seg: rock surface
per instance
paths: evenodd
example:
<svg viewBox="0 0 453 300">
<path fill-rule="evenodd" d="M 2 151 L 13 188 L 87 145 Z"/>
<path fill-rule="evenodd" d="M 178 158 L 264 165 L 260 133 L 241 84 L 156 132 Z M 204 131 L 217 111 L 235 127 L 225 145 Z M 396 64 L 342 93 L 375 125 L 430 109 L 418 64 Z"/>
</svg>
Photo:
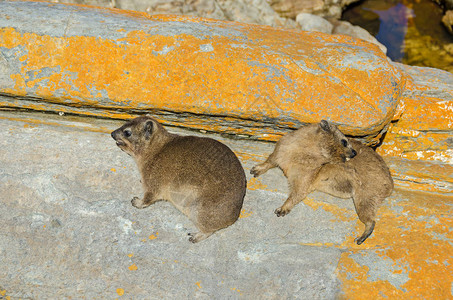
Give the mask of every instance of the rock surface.
<svg viewBox="0 0 453 300">
<path fill-rule="evenodd" d="M 236 223 L 195 245 L 188 242 L 187 233 L 195 228 L 183 215 L 168 203 L 160 202 L 144 210 L 136 209 L 129 204 L 132 197 L 141 195 L 139 176 L 133 160 L 117 148 L 109 133 L 122 123 L 97 119 L 36 113 L 4 112 L 0 113 L 0 216 L 0 299 L 62 299 L 66 298 L 153 299 L 171 298 L 232 299 L 334 299 L 341 297 L 348 299 L 374 299 L 382 297 L 447 299 L 452 297 L 451 287 L 452 275 L 451 197 L 396 190 L 379 210 L 379 220 L 372 236 L 359 247 L 352 241 L 364 228 L 355 215 L 353 201 L 334 198 L 324 194 L 313 193 L 284 218 L 277 218 L 272 211 L 287 197 L 286 179 L 278 169 L 271 170 L 258 180 L 248 177 L 248 188 L 241 217 Z M 251 167 L 269 155 L 274 145 L 269 143 L 227 139 L 211 136 L 226 143 L 237 153 L 248 174 Z M 408 166 L 397 163 L 393 174 L 404 173 Z M 192 132 L 169 128 L 173 132 L 188 134 Z"/>
<path fill-rule="evenodd" d="M 179 16 L 149 16 L 139 13 L 35 2 L 3 1 L 0 19 L 0 67 L 2 71 L 0 78 L 1 105 L 8 107 L 59 111 L 108 117 L 125 118 L 137 113 L 150 111 L 168 124 L 208 130 L 247 134 L 259 138 L 276 140 L 280 135 L 303 124 L 327 118 L 339 125 L 346 134 L 363 137 L 366 142 L 375 143 L 393 117 L 405 84 L 405 78 L 374 45 L 347 37 L 326 35 L 321 33 L 280 30 L 267 27 Z M 34 23 L 29 23 L 30 15 L 34 16 Z"/>
<path fill-rule="evenodd" d="M 175 0 L 171 1 L 163 0 L 66 0 L 54 0 L 51 2 L 62 3 L 72 3 L 99 6 L 129 10 L 146 12 L 153 15 L 158 14 L 177 14 L 194 16 L 221 20 L 234 21 L 279 27 L 292 28 L 297 28 L 297 23 L 294 21 L 299 13 L 308 13 L 333 18 L 339 19 L 344 7 L 359 0 L 347 0 L 337 1 L 323 0 L 309 1 L 305 0 L 301 1 L 285 0 L 205 0 Z"/>
<path fill-rule="evenodd" d="M 301 30 L 308 31 L 317 31 L 329 34 L 332 33 L 333 27 L 333 26 L 330 22 L 323 18 L 322 17 L 306 13 L 300 13 L 302 14 L 298 14 L 296 18 L 296 22 L 300 25 Z"/>
<path fill-rule="evenodd" d="M 387 52 L 387 48 L 382 44 L 373 36 L 367 31 L 359 26 L 355 26 L 350 23 L 346 21 L 340 21 L 332 19 L 329 21 L 322 17 L 315 15 L 306 13 L 302 13 L 296 16 L 296 21 L 300 26 L 300 30 L 311 31 L 316 31 L 325 33 L 330 34 L 341 35 L 345 35 L 367 41 L 374 44 L 378 46 L 385 55 Z"/>
<path fill-rule="evenodd" d="M 378 151 L 382 154 L 417 160 L 432 160 L 445 163 L 445 168 L 450 168 L 453 163 L 453 74 L 442 70 L 410 66 L 396 63 L 394 64 L 408 76 L 406 88 L 402 96 L 400 116 L 395 116 L 396 121 L 392 124 L 381 146 Z"/>
<path fill-rule="evenodd" d="M 281 16 L 294 19 L 298 14 L 303 13 L 309 13 L 326 17 L 338 19 L 341 18 L 341 14 L 344 7 L 359 0 L 340 0 L 340 1 L 322 0 L 271 0 L 270 4 Z"/>
<path fill-rule="evenodd" d="M 268 299 L 283 298 L 309 299 L 426 298 L 447 299 L 452 297 L 452 215 L 453 167 L 451 160 L 453 116 L 452 74 L 433 69 L 412 67 L 389 63 L 377 48 L 364 42 L 321 34 L 274 30 L 270 28 L 191 18 L 161 16 L 152 18 L 143 14 L 92 9 L 32 2 L 2 1 L 0 5 L 0 125 L 0 257 L 0 299 L 87 298 L 137 299 L 188 298 Z M 257 180 L 248 176 L 248 188 L 240 220 L 197 245 L 189 244 L 187 234 L 195 227 L 170 204 L 161 202 L 143 210 L 132 208 L 130 198 L 142 195 L 138 172 L 132 159 L 116 147 L 109 133 L 123 122 L 71 116 L 67 113 L 112 118 L 125 118 L 151 111 L 168 124 L 212 131 L 246 134 L 272 140 L 299 124 L 308 109 L 319 111 L 322 103 L 324 116 L 364 118 L 362 110 L 385 112 L 383 130 L 372 131 L 378 138 L 390 127 L 378 151 L 385 155 L 397 188 L 380 209 L 375 232 L 359 247 L 352 240 L 363 231 L 351 200 L 340 200 L 321 193 L 313 193 L 284 218 L 277 218 L 272 212 L 287 198 L 287 182 L 279 170 L 272 170 Z M 209 135 L 224 142 L 236 152 L 248 174 L 250 168 L 270 154 L 275 145 L 246 139 L 235 140 Z M 290 93 L 300 83 L 309 102 L 302 105 L 270 102 Z M 394 98 L 390 109 L 377 93 L 390 78 L 402 96 Z M 338 110 L 350 102 L 329 102 L 337 94 L 364 100 L 360 110 Z M 249 92 L 264 94 L 265 102 L 241 106 L 237 99 L 258 98 Z M 342 127 L 357 135 L 367 125 L 347 123 Z M 368 68 L 373 62 L 385 65 L 385 70 Z M 337 89 L 319 82 L 328 80 L 339 83 Z M 175 133 L 195 134 L 186 130 L 168 128 Z M 43 111 L 47 113 L 26 113 L 17 109 Z M 192 102 L 206 95 L 210 101 Z M 289 115 L 294 108 L 302 115 Z M 36 16 L 35 23 L 28 22 L 31 15 Z M 166 101 L 151 100 L 157 95 Z M 192 93 L 190 97 L 174 90 Z M 285 43 L 269 46 L 282 39 Z M 359 68 L 356 74 L 347 68 Z M 312 43 L 307 49 L 300 45 Z"/>
<path fill-rule="evenodd" d="M 341 18 L 341 14 L 344 7 L 357 1 L 353 0 L 345 1 L 285 1 L 247 0 L 212 0 L 190 1 L 179 0 L 175 1 L 157 0 L 98 0 L 92 1 L 86 0 L 67 0 L 63 3 L 72 3 L 111 7 L 128 10 L 147 12 L 152 15 L 161 14 L 176 14 L 230 21 L 293 29 L 299 29 L 307 31 L 318 31 L 326 33 L 341 34 L 365 40 L 378 45 L 385 54 L 387 49 L 364 29 L 344 21 L 340 23 L 336 20 Z M 333 26 L 328 23 L 338 24 L 339 28 L 332 33 Z M 282 16 L 277 13 L 274 8 L 281 12 Z M 55 2 L 63 2 L 57 0 Z"/>
<path fill-rule="evenodd" d="M 442 22 L 448 31 L 452 34 L 453 34 L 453 10 L 448 10 L 442 18 Z"/>
<path fill-rule="evenodd" d="M 332 34 L 341 34 L 364 40 L 372 43 L 376 45 L 380 48 L 383 53 L 387 53 L 387 48 L 382 44 L 373 36 L 367 31 L 359 26 L 355 26 L 350 23 L 346 21 L 342 21 L 332 20 L 333 27 Z"/>
</svg>

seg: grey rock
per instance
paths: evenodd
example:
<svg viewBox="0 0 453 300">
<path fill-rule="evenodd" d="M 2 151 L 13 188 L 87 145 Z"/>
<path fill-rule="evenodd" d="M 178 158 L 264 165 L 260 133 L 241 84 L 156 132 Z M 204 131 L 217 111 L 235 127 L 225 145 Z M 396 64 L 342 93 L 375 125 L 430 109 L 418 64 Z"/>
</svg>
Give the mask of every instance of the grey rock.
<svg viewBox="0 0 453 300">
<path fill-rule="evenodd" d="M 0 134 L 0 222 L 1 286 L 13 298 L 82 298 L 118 297 L 116 289 L 123 289 L 127 297 L 135 299 L 182 298 L 241 298 L 265 297 L 272 298 L 309 297 L 315 299 L 333 298 L 339 291 L 340 283 L 335 274 L 336 265 L 341 253 L 339 249 L 304 246 L 299 243 L 319 241 L 322 233 L 322 241 L 340 243 L 353 228 L 354 222 L 344 223 L 340 229 L 332 230 L 333 217 L 329 212 L 302 205 L 285 219 L 277 218 L 272 212 L 286 196 L 286 181 L 277 169 L 266 180 L 279 185 L 277 193 L 260 190 L 249 190 L 244 206 L 245 217 L 199 244 L 190 244 L 187 233 L 195 228 L 188 219 L 168 203 L 160 202 L 145 210 L 138 210 L 130 205 L 130 199 L 142 193 L 138 171 L 133 160 L 118 148 L 107 132 L 85 131 L 76 118 L 63 116 L 0 113 L 0 125 L 4 127 Z M 221 139 L 239 153 L 245 153 L 249 147 L 247 142 Z M 99 127 L 113 131 L 120 123 L 108 121 L 95 121 Z M 270 152 L 272 145 L 258 143 L 257 153 Z M 9 120 L 10 118 L 37 121 L 36 125 Z M 249 161 L 244 163 L 248 173 L 253 162 Z M 353 214 L 352 202 L 348 207 Z M 319 224 L 314 229 L 310 223 Z"/>
<path fill-rule="evenodd" d="M 347 35 L 352 37 L 361 39 L 372 43 L 376 45 L 380 48 L 383 53 L 387 54 L 387 48 L 382 44 L 373 36 L 366 30 L 358 26 L 353 25 L 349 22 L 345 21 L 332 20 L 333 27 L 332 34 L 338 34 Z"/>
<path fill-rule="evenodd" d="M 442 18 L 442 22 L 443 24 L 446 28 L 450 34 L 453 34 L 453 10 L 448 10 Z"/>
<path fill-rule="evenodd" d="M 344 8 L 352 3 L 359 1 L 357 0 L 290 0 L 270 0 L 270 4 L 274 10 L 284 17 L 294 19 L 298 14 L 303 13 L 308 13 L 318 15 L 324 17 L 339 19 L 341 18 L 341 14 Z"/>
<path fill-rule="evenodd" d="M 369 269 L 367 281 L 383 280 L 400 289 L 409 278 L 409 267 L 403 262 L 387 257 L 386 252 L 392 243 L 352 249 L 345 240 L 353 235 L 358 222 L 352 201 L 339 199 L 320 193 L 311 193 L 305 203 L 299 203 L 287 217 L 277 218 L 272 211 L 286 199 L 288 190 L 285 178 L 280 170 L 272 169 L 257 181 L 250 179 L 241 219 L 196 245 L 188 241 L 187 233 L 194 229 L 194 225 L 169 203 L 159 202 L 143 210 L 132 207 L 130 198 L 141 195 L 140 176 L 133 159 L 118 149 L 108 133 L 122 123 L 115 121 L 59 115 L 0 111 L 0 216 L 0 290 L 13 299 L 118 298 L 121 293 L 125 299 L 336 299 L 342 291 L 342 284 L 338 276 L 338 263 L 345 252 L 358 264 Z M 250 168 L 273 150 L 274 144 L 253 141 L 225 139 L 217 135 L 202 134 L 223 141 L 236 152 L 248 174 Z M 400 212 L 409 203 L 407 194 L 394 193 L 388 200 L 385 209 L 398 213 L 399 219 L 406 216 Z M 174 133 L 199 135 L 198 133 L 174 128 L 167 128 Z M 341 219 L 329 207 L 340 211 Z"/>
<path fill-rule="evenodd" d="M 296 21 L 300 26 L 301 29 L 307 31 L 316 31 L 323 32 L 328 34 L 332 33 L 333 27 L 333 26 L 330 22 L 325 19 L 321 17 L 306 13 L 302 13 L 298 15 L 297 14 Z"/>
</svg>

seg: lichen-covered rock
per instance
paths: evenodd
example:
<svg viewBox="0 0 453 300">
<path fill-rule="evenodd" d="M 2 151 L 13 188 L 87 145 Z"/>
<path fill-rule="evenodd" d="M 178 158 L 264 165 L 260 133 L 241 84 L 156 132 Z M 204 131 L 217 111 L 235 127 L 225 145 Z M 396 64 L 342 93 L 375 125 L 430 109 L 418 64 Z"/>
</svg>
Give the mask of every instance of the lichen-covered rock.
<svg viewBox="0 0 453 300">
<path fill-rule="evenodd" d="M 394 63 L 403 72 L 408 76 L 408 81 L 403 95 L 401 105 L 401 116 L 396 116 L 397 122 L 393 123 L 386 135 L 383 143 L 378 150 L 381 154 L 411 159 L 434 160 L 446 163 L 453 164 L 453 74 L 448 72 L 436 69 L 410 66 Z"/>
<path fill-rule="evenodd" d="M 356 39 L 319 33 L 282 30 L 267 27 L 180 16 L 149 16 L 145 14 L 77 6 L 24 1 L 3 1 L 0 19 L 0 67 L 2 71 L 0 77 L 1 106 L 56 111 L 108 117 L 127 118 L 138 113 L 151 112 L 167 124 L 216 131 L 251 135 L 259 138 L 275 140 L 282 134 L 303 124 L 326 118 L 339 125 L 346 134 L 363 137 L 367 142 L 372 142 L 385 131 L 396 110 L 405 81 L 404 77 L 376 46 Z"/>
</svg>

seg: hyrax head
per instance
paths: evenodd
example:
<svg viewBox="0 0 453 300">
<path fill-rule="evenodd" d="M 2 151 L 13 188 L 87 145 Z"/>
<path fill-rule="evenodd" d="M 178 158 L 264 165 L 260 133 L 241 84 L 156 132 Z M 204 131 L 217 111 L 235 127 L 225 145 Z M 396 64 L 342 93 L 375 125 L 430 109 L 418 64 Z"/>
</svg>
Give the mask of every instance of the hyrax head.
<svg viewBox="0 0 453 300">
<path fill-rule="evenodd" d="M 160 131 L 165 130 L 157 121 L 152 118 L 148 116 L 143 116 L 131 120 L 122 126 L 111 133 L 112 138 L 116 141 L 117 146 L 122 150 L 132 156 L 136 156 L 143 152 L 144 149 L 149 145 L 156 135 L 158 135 Z"/>
<path fill-rule="evenodd" d="M 342 132 L 334 125 L 323 119 L 319 124 L 319 130 L 324 137 L 322 144 L 322 155 L 327 158 L 331 159 L 333 161 L 339 161 L 344 162 L 356 156 L 357 153 L 352 147 L 348 140 Z"/>
</svg>

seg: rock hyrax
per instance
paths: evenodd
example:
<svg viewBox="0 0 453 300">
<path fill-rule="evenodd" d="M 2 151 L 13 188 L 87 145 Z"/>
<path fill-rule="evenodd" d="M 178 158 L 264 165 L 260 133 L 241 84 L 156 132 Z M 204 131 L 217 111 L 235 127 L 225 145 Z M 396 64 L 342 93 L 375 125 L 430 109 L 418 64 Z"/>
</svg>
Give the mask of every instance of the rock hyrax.
<svg viewBox="0 0 453 300">
<path fill-rule="evenodd" d="M 374 229 L 377 211 L 383 200 L 393 192 L 393 181 L 388 168 L 382 158 L 372 149 L 355 140 L 349 140 L 340 132 L 336 126 L 324 120 L 317 124 L 310 124 L 284 136 L 277 143 L 274 152 L 268 157 L 266 161 L 252 168 L 251 173 L 256 177 L 275 167 L 281 168 L 289 183 L 290 189 L 290 195 L 283 205 L 274 211 L 279 216 L 283 216 L 289 213 L 293 207 L 301 201 L 310 193 L 316 190 L 324 192 L 340 198 L 352 198 L 359 218 L 365 225 L 365 229 L 362 235 L 354 240 L 360 245 L 370 236 Z"/>
<path fill-rule="evenodd" d="M 235 154 L 225 145 L 213 139 L 191 136 L 182 136 L 170 133 L 154 119 L 148 116 L 143 116 L 131 120 L 118 129 L 112 132 L 112 137 L 120 148 L 134 158 L 139 168 L 145 193 L 143 199 L 133 197 L 132 205 L 137 208 L 144 208 L 158 201 L 163 200 L 169 201 L 192 221 L 200 229 L 198 233 L 190 234 L 189 240 L 194 243 L 198 242 L 208 237 L 216 231 L 232 224 L 238 219 L 246 191 L 246 177 L 242 166 Z"/>
</svg>

